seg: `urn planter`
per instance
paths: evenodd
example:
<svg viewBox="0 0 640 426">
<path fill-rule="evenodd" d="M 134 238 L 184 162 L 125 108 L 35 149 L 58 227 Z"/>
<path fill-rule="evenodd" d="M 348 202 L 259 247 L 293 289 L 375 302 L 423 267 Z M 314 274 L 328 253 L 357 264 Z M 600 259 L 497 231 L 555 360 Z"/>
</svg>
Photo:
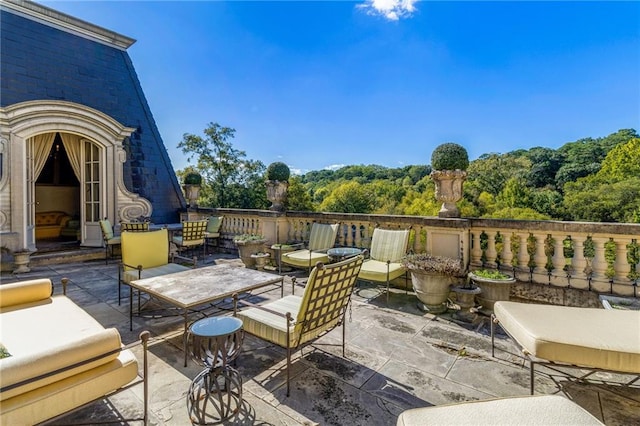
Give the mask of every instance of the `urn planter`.
<svg viewBox="0 0 640 426">
<path fill-rule="evenodd" d="M 186 197 L 188 201 L 189 207 L 193 208 L 197 207 L 197 201 L 199 197 L 199 193 L 202 185 L 196 184 L 184 184 L 183 189 L 185 193 L 185 197 Z"/>
<path fill-rule="evenodd" d="M 507 278 L 488 278 L 478 275 L 471 271 L 468 275 L 469 279 L 476 285 L 482 289 L 481 293 L 477 298 L 480 305 L 487 310 L 493 311 L 495 302 L 498 301 L 509 301 L 512 284 L 517 280 L 507 274 L 503 274 Z"/>
<path fill-rule="evenodd" d="M 456 203 L 462 199 L 463 193 L 463 182 L 466 180 L 467 172 L 462 170 L 435 170 L 431 173 L 431 177 L 435 184 L 435 195 L 437 200 L 443 203 L 438 214 L 439 217 L 448 218 L 460 218 L 460 213 Z"/>
<path fill-rule="evenodd" d="M 261 252 L 257 252 L 259 253 L 254 253 L 249 256 L 254 259 L 256 269 L 260 271 L 263 271 L 268 262 L 270 258 L 270 254 L 269 253 Z"/>
<path fill-rule="evenodd" d="M 266 180 L 267 195 L 267 199 L 273 204 L 268 208 L 273 211 L 284 211 L 285 209 L 284 204 L 287 198 L 287 192 L 289 184 L 288 181 Z"/>
<path fill-rule="evenodd" d="M 252 257 L 252 255 L 263 251 L 266 239 L 248 239 L 246 240 L 234 240 L 234 242 L 238 248 L 239 256 L 243 263 L 244 263 L 245 267 L 255 269 L 256 267 L 256 258 Z"/>
<path fill-rule="evenodd" d="M 418 270 L 411 270 L 412 285 L 415 293 L 420 302 L 417 306 L 424 311 L 434 314 L 440 314 L 447 311 L 447 302 L 453 280 L 451 276 L 438 273 L 427 272 Z"/>
</svg>

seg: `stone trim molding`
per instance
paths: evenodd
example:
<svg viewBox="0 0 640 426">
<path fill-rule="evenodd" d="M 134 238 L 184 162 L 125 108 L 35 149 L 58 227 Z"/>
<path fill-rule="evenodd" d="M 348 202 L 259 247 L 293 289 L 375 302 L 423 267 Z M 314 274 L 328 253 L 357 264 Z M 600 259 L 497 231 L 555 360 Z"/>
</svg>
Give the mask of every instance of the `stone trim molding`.
<svg viewBox="0 0 640 426">
<path fill-rule="evenodd" d="M 39 4 L 25 0 L 2 0 L 0 7 L 1 8 L 17 15 L 63 31 L 71 33 L 81 37 L 113 47 L 120 50 L 125 50 L 135 43 L 135 39 L 120 34 L 82 20 Z"/>
</svg>

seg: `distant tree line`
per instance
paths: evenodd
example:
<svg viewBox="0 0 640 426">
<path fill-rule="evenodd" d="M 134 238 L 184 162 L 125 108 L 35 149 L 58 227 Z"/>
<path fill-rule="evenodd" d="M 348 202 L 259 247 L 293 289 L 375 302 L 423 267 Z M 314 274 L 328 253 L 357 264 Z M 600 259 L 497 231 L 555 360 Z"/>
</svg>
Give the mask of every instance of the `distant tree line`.
<svg viewBox="0 0 640 426">
<path fill-rule="evenodd" d="M 564 145 L 558 149 L 539 147 L 505 153 L 486 153 L 470 163 L 464 190 L 464 199 L 458 204 L 463 217 L 469 217 L 640 223 L 640 138 L 634 129 L 623 129 L 606 137 L 581 139 Z M 412 165 L 399 168 L 390 168 L 377 165 L 349 165 L 336 170 L 318 170 L 290 178 L 288 210 L 435 216 L 441 206 L 435 199 L 430 165 Z M 196 158 L 196 164 L 178 172 L 179 177 L 192 170 L 198 171 L 205 178 L 200 206 L 266 209 L 269 204 L 265 195 L 264 177 L 265 165 L 259 161 L 247 160 L 245 152 L 234 150 L 229 140 L 236 131 L 211 123 L 205 131 L 205 138 L 186 133 L 178 146 L 191 159 Z"/>
</svg>

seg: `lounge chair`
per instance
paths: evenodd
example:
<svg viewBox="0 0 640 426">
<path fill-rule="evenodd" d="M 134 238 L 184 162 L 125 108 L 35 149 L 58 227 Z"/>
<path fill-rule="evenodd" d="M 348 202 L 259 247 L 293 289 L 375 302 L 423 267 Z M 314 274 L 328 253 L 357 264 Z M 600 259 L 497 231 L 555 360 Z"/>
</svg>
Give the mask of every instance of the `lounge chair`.
<svg viewBox="0 0 640 426">
<path fill-rule="evenodd" d="M 200 220 L 196 221 L 182 221 L 182 235 L 173 236 L 172 241 L 177 247 L 179 252 L 189 249 L 195 249 L 196 247 L 203 246 L 203 253 L 206 253 L 205 242 L 205 233 L 207 226 L 207 220 Z"/>
<path fill-rule="evenodd" d="M 149 222 L 121 222 L 120 224 L 120 228 L 121 232 L 144 232 L 149 231 Z"/>
<path fill-rule="evenodd" d="M 105 263 L 108 264 L 109 255 L 109 251 L 111 251 L 111 257 L 113 257 L 114 246 L 121 245 L 121 236 L 115 236 L 112 224 L 107 218 L 99 221 L 100 226 L 105 247 Z"/>
<path fill-rule="evenodd" d="M 132 281 L 140 279 L 164 275 L 190 269 L 189 267 L 169 261 L 169 250 L 168 233 L 167 229 L 161 229 L 156 231 L 142 232 L 124 232 L 122 235 L 122 262 L 119 269 L 118 286 L 118 303 L 121 304 L 121 284 L 128 284 Z"/>
<path fill-rule="evenodd" d="M 207 220 L 207 224 L 206 229 L 204 233 L 204 253 L 206 257 L 207 251 L 207 245 L 209 244 L 209 240 L 216 239 L 220 238 L 220 230 L 223 220 L 223 216 L 210 216 Z"/>
<path fill-rule="evenodd" d="M 290 295 L 265 305 L 253 305 L 234 296 L 234 311 L 236 316 L 242 319 L 245 332 L 253 335 L 287 349 L 287 397 L 290 393 L 290 376 L 291 350 L 313 341 L 342 323 L 343 328 L 342 339 L 342 355 L 345 356 L 345 315 L 357 276 L 364 258 L 360 255 L 340 262 L 328 265 L 318 264 L 311 272 L 302 296 Z M 243 311 L 238 311 L 238 303 L 252 307 Z"/>
<path fill-rule="evenodd" d="M 299 268 L 309 270 L 319 262 L 324 263 L 329 263 L 330 259 L 326 251 L 334 246 L 339 226 L 339 224 L 327 224 L 313 223 L 311 229 L 309 236 L 309 240 L 307 248 L 282 253 L 281 258 L 282 263 Z"/>
<path fill-rule="evenodd" d="M 544 426 L 555 425 L 604 425 L 600 421 L 578 405 L 563 396 L 555 395 L 544 395 L 542 396 L 528 396 L 465 402 L 461 403 L 411 409 L 401 413 L 397 421 L 397 426 L 432 425 L 515 425 L 521 426 L 536 425 Z"/>
<path fill-rule="evenodd" d="M 406 270 L 400 262 L 401 258 L 406 254 L 409 237 L 409 230 L 387 230 L 376 228 L 373 233 L 371 242 L 370 257 L 364 262 L 360 271 L 359 278 L 366 281 L 386 283 L 387 304 L 389 300 L 389 289 L 391 281 L 405 274 Z"/>
<path fill-rule="evenodd" d="M 560 366 L 572 366 L 578 368 L 591 370 L 582 380 L 598 370 L 640 375 L 640 311 L 611 310 L 521 303 L 506 301 L 499 301 L 495 303 L 491 324 L 492 356 L 495 356 L 495 324 L 499 324 L 506 333 L 511 336 L 522 349 L 522 353 L 530 361 L 530 392 L 534 393 L 534 370 L 537 363 L 554 369 Z M 634 383 L 640 377 L 636 377 L 626 385 Z"/>
</svg>

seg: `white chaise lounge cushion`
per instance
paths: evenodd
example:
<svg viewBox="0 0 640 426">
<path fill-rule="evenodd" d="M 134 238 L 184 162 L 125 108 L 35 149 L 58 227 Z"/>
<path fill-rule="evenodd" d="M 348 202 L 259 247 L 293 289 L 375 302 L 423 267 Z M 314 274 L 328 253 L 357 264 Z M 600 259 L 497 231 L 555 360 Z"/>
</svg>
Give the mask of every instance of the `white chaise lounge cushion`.
<svg viewBox="0 0 640 426">
<path fill-rule="evenodd" d="M 500 301 L 495 304 L 494 313 L 502 328 L 521 345 L 523 349 L 535 357 L 550 361 L 630 373 L 640 373 L 640 311 L 594 309 L 547 305 L 528 304 L 515 302 Z"/>
<path fill-rule="evenodd" d="M 521 426 L 534 425 L 604 425 L 600 421 L 581 407 L 564 397 L 557 395 L 545 395 L 543 396 L 527 396 L 478 401 L 413 409 L 407 410 L 400 415 L 397 421 L 397 426 L 426 425 L 515 425 Z"/>
</svg>

